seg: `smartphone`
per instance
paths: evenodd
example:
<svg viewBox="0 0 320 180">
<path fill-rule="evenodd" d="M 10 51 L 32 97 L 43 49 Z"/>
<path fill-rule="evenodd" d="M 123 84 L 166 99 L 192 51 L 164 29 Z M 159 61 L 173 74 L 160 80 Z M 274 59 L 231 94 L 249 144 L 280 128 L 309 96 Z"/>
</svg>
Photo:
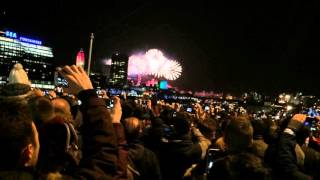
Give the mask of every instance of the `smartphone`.
<svg viewBox="0 0 320 180">
<path fill-rule="evenodd" d="M 316 118 L 311 117 L 307 117 L 304 123 L 304 126 L 308 127 L 312 132 L 313 129 L 314 131 L 317 126 L 317 122 Z"/>
<path fill-rule="evenodd" d="M 101 90 L 96 90 L 96 94 L 97 94 L 99 98 L 102 98 L 102 94 Z"/>
<path fill-rule="evenodd" d="M 308 117 L 312 118 L 316 118 L 314 117 L 319 116 L 319 113 L 313 108 L 309 108 L 307 113 L 305 113 L 309 116 Z"/>
<path fill-rule="evenodd" d="M 139 103 L 139 102 L 136 98 L 134 101 L 136 105 Z"/>
<path fill-rule="evenodd" d="M 108 109 L 109 107 L 109 109 L 114 107 L 114 100 L 112 99 L 106 99 L 106 105 Z"/>
<path fill-rule="evenodd" d="M 204 110 L 208 112 L 209 110 L 210 112 L 210 107 L 209 106 L 205 106 Z"/>
<path fill-rule="evenodd" d="M 176 117 L 177 115 L 177 113 L 175 112 L 173 112 L 172 117 Z"/>
<path fill-rule="evenodd" d="M 55 86 L 64 87 L 69 87 L 68 82 L 67 80 L 60 75 L 58 71 L 55 71 L 54 76 L 54 80 Z"/>
<path fill-rule="evenodd" d="M 186 110 L 186 111 L 191 113 L 193 109 L 190 107 L 189 106 Z"/>
<path fill-rule="evenodd" d="M 219 158 L 219 154 L 221 154 L 221 150 L 219 149 L 214 148 L 210 148 L 209 150 L 208 148 L 207 157 L 207 163 L 206 170 L 208 174 L 210 170 L 213 167 L 216 160 L 217 159 Z"/>
<path fill-rule="evenodd" d="M 62 94 L 63 92 L 63 88 L 61 86 L 57 86 L 56 88 L 56 92 L 59 94 Z"/>
<path fill-rule="evenodd" d="M 173 137 L 171 136 L 175 134 L 174 127 L 170 126 L 167 126 L 163 128 L 163 132 L 165 137 L 168 138 Z"/>
<path fill-rule="evenodd" d="M 146 108 L 147 106 L 147 100 L 142 100 L 142 104 L 141 104 L 143 108 Z"/>
<path fill-rule="evenodd" d="M 45 96 L 48 96 L 49 95 L 49 91 L 47 90 L 45 90 L 43 91 Z"/>
</svg>

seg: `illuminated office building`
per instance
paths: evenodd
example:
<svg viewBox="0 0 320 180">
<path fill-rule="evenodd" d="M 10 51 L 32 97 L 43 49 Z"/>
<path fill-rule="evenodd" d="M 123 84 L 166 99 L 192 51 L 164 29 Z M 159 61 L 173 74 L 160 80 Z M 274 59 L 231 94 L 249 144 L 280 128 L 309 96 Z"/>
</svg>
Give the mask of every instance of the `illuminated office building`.
<svg viewBox="0 0 320 180">
<path fill-rule="evenodd" d="M 21 63 L 28 75 L 33 87 L 43 88 L 48 89 L 54 89 L 53 80 L 54 79 L 53 54 L 51 47 L 44 46 L 42 41 L 37 40 L 22 36 L 17 33 L 8 31 L 0 31 L 0 84 L 6 84 L 9 73 L 11 69 L 15 63 Z"/>
<path fill-rule="evenodd" d="M 114 54 L 111 59 L 112 59 L 111 67 L 110 71 L 109 84 L 113 86 L 125 86 L 127 83 L 128 64 L 128 56 L 124 54 L 120 54 L 116 53 L 118 54 Z"/>
</svg>

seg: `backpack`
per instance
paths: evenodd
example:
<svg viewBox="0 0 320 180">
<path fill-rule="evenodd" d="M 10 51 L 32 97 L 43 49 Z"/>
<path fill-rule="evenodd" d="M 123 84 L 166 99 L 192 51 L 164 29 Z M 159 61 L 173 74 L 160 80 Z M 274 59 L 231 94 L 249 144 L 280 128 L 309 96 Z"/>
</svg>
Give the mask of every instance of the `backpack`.
<svg viewBox="0 0 320 180">
<path fill-rule="evenodd" d="M 76 131 L 71 123 L 65 122 L 64 124 L 66 128 L 67 136 L 65 150 L 66 154 L 70 156 L 70 157 L 74 162 L 78 166 L 81 158 L 81 152 L 79 148 L 78 140 L 78 136 Z"/>
</svg>

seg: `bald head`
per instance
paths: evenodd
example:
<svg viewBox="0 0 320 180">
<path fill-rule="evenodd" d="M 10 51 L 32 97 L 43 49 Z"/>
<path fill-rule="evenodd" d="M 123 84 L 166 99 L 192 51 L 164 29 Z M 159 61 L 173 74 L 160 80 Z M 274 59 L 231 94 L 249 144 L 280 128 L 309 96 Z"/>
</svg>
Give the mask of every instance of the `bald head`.
<svg viewBox="0 0 320 180">
<path fill-rule="evenodd" d="M 140 133 L 140 123 L 139 119 L 138 119 L 134 117 L 130 117 L 125 119 L 124 124 L 126 136 L 128 142 L 132 141 L 138 138 Z"/>
<path fill-rule="evenodd" d="M 71 108 L 67 100 L 66 100 L 62 98 L 55 98 L 57 99 L 53 99 L 52 102 L 55 112 L 57 112 L 65 114 L 71 114 Z"/>
</svg>

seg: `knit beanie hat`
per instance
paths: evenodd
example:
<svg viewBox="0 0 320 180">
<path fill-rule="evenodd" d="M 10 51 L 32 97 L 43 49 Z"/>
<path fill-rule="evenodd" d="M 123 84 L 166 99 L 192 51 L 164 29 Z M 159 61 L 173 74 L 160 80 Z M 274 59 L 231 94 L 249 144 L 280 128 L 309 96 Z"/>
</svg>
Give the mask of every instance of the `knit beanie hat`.
<svg viewBox="0 0 320 180">
<path fill-rule="evenodd" d="M 12 70 L 10 72 L 9 76 L 9 80 L 8 84 L 18 83 L 30 85 L 31 84 L 28 78 L 28 76 L 24 69 L 23 70 L 23 66 L 19 63 L 18 63 L 14 65 Z"/>
<path fill-rule="evenodd" d="M 34 93 L 31 89 L 31 84 L 26 73 L 23 69 L 22 65 L 18 63 L 16 63 L 10 72 L 9 77 L 9 82 L 4 86 L 0 89 L 0 101 L 15 101 L 26 100 L 31 97 L 32 97 Z"/>
</svg>

